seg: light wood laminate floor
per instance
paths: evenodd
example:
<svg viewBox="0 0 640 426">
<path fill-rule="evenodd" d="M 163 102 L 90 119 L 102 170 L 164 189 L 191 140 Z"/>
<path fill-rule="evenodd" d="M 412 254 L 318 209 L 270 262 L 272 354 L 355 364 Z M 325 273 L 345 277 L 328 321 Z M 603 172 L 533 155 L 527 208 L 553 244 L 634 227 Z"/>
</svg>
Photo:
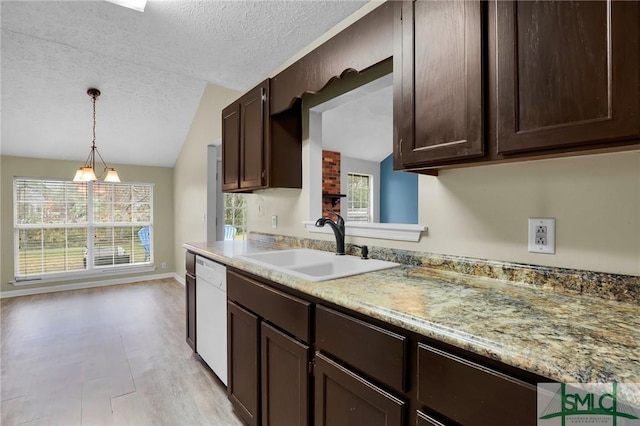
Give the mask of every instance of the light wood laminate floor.
<svg viewBox="0 0 640 426">
<path fill-rule="evenodd" d="M 172 279 L 3 299 L 1 303 L 1 350 L 0 409 L 2 426 L 21 425 L 240 425 L 226 396 L 226 390 L 213 373 L 200 362 L 185 342 L 185 312 L 184 287 Z"/>
</svg>

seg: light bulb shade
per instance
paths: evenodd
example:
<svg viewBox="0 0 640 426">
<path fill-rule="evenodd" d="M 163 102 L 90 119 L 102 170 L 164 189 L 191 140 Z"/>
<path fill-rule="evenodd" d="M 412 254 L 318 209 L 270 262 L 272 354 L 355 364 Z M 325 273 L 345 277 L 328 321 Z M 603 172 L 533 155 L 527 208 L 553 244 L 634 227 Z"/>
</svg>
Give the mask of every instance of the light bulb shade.
<svg viewBox="0 0 640 426">
<path fill-rule="evenodd" d="M 97 180 L 96 176 L 92 167 L 82 167 L 76 172 L 76 176 L 74 177 L 74 181 L 84 182 L 95 181 Z"/>
<path fill-rule="evenodd" d="M 83 173 L 83 168 L 79 168 L 76 172 L 76 173 L 73 179 L 73 182 L 79 182 L 83 180 L 81 180 Z"/>
<path fill-rule="evenodd" d="M 104 179 L 105 182 L 121 182 L 117 172 L 115 169 L 111 168 L 109 168 L 107 174 Z"/>
</svg>

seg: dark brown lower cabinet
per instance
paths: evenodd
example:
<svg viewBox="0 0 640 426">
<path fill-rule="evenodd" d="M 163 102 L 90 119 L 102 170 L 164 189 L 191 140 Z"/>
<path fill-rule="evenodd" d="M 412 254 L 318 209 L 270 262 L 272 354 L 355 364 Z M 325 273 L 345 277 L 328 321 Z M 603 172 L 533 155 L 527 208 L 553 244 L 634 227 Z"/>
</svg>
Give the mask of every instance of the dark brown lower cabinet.
<svg viewBox="0 0 640 426">
<path fill-rule="evenodd" d="M 261 355 L 262 399 L 262 426 L 304 426 L 308 424 L 309 416 L 309 347 L 278 330 L 263 321 L 261 325 Z"/>
<path fill-rule="evenodd" d="M 347 310 L 316 304 L 260 279 L 230 269 L 227 273 L 228 305 L 228 396 L 240 418 L 249 426 L 405 426 L 449 426 L 454 425 L 477 426 L 532 426 L 536 424 L 537 383 L 550 380 L 452 347 L 448 349 L 441 347 L 439 342 L 426 343 L 422 337 Z M 190 323 L 187 315 L 187 336 L 195 336 L 195 277 L 191 275 L 188 258 L 187 273 L 187 310 L 192 309 L 194 322 Z M 309 369 L 311 361 L 314 365 L 312 378 Z"/>
<path fill-rule="evenodd" d="M 535 386 L 476 363 L 424 344 L 419 344 L 417 358 L 417 400 L 430 409 L 466 426 L 483 426 L 487 425 L 498 426 L 533 426 L 537 424 L 536 406 L 537 400 L 537 391 Z"/>
<path fill-rule="evenodd" d="M 257 426 L 259 417 L 259 318 L 250 312 L 232 302 L 228 302 L 227 307 L 228 325 L 228 386 L 227 390 L 229 398 L 233 403 L 238 415 L 250 426 Z"/>
<path fill-rule="evenodd" d="M 185 268 L 186 272 L 185 277 L 185 285 L 186 331 L 186 341 L 193 351 L 196 352 L 196 278 L 195 274 L 196 256 L 193 252 L 186 252 L 185 259 Z"/>
<path fill-rule="evenodd" d="M 185 284 L 186 316 L 186 341 L 195 353 L 196 349 L 196 277 L 188 273 L 185 275 Z"/>
<path fill-rule="evenodd" d="M 358 375 L 319 353 L 316 352 L 314 372 L 315 385 L 314 402 L 316 426 L 399 426 L 403 424 L 404 414 L 404 402 L 364 379 Z"/>
<path fill-rule="evenodd" d="M 244 274 L 229 270 L 227 274 L 228 316 L 228 352 L 229 374 L 228 395 L 241 418 L 251 426 L 305 426 L 310 424 L 309 405 L 309 367 L 311 352 L 309 348 L 310 322 L 312 306 L 309 302 L 278 290 Z"/>
<path fill-rule="evenodd" d="M 445 426 L 444 424 L 419 411 L 418 410 L 417 415 L 416 426 Z"/>
</svg>

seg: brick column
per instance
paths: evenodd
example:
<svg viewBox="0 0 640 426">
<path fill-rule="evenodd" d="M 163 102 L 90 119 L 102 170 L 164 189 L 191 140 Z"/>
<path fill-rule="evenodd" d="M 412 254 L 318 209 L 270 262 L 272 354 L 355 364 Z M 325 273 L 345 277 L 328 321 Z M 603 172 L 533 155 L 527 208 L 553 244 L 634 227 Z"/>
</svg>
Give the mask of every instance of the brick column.
<svg viewBox="0 0 640 426">
<path fill-rule="evenodd" d="M 332 194 L 340 194 L 341 190 L 341 164 L 340 166 L 341 158 L 341 152 L 322 150 L 322 192 Z M 331 201 L 323 199 L 323 211 L 326 209 L 330 209 L 340 213 L 340 205 L 339 203 L 332 207 Z"/>
</svg>

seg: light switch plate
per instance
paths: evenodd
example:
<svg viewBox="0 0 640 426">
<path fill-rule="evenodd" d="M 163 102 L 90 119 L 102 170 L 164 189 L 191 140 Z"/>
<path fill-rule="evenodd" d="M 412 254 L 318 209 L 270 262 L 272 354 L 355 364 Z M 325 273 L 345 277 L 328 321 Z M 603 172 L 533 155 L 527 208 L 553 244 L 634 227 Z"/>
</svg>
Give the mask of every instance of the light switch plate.
<svg viewBox="0 0 640 426">
<path fill-rule="evenodd" d="M 555 254 L 555 218 L 528 218 L 528 251 L 534 253 Z"/>
</svg>

